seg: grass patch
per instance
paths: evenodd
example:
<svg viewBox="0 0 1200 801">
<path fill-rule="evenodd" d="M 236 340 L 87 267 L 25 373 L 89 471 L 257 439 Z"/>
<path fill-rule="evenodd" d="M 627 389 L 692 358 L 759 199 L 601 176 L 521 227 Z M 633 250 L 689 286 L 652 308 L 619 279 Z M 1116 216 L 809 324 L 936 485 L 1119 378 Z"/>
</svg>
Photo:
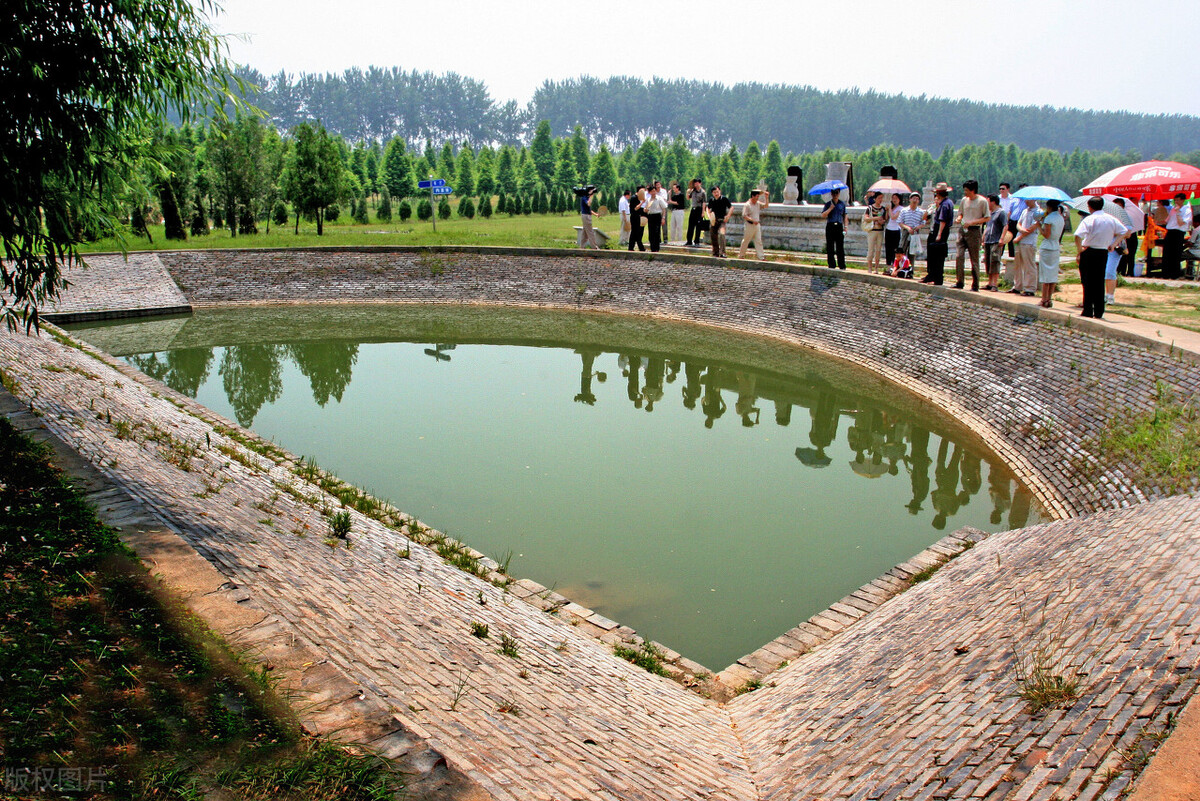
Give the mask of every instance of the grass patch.
<svg viewBox="0 0 1200 801">
<path fill-rule="evenodd" d="M 1113 416 L 1105 429 L 1096 439 L 1100 461 L 1129 464 L 1133 469 L 1130 478 L 1137 484 L 1153 483 L 1171 492 L 1188 491 L 1196 486 L 1200 472 L 1200 413 L 1195 398 L 1183 400 L 1164 382 L 1158 381 L 1150 407 L 1132 413 Z"/>
<path fill-rule="evenodd" d="M 614 647 L 614 654 L 619 657 L 653 674 L 665 676 L 667 675 L 664 665 L 665 654 L 651 642 L 646 641 L 636 648 L 620 645 Z"/>
<path fill-rule="evenodd" d="M 20 795 L 49 790 L 57 795 L 79 789 L 98 797 L 202 799 L 212 797 L 263 798 L 294 797 L 383 798 L 399 784 L 383 763 L 302 735 L 287 709 L 273 692 L 270 673 L 251 667 L 161 589 L 49 463 L 49 448 L 34 445 L 0 418 L 0 508 L 0 565 L 6 584 L 0 598 L 0 674 L 5 678 L 0 729 L 9 790 Z M 47 787 L 50 774 L 58 789 Z"/>
</svg>

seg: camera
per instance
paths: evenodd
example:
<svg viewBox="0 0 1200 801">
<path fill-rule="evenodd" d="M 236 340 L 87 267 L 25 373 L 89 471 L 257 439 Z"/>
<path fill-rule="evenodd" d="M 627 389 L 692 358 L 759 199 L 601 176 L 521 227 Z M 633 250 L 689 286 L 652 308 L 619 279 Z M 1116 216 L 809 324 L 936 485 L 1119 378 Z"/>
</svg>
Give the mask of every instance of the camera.
<svg viewBox="0 0 1200 801">
<path fill-rule="evenodd" d="M 584 197 L 592 194 L 596 191 L 597 187 L 596 185 L 588 185 L 584 186 L 579 186 L 573 187 L 574 194 L 578 197 Z"/>
</svg>

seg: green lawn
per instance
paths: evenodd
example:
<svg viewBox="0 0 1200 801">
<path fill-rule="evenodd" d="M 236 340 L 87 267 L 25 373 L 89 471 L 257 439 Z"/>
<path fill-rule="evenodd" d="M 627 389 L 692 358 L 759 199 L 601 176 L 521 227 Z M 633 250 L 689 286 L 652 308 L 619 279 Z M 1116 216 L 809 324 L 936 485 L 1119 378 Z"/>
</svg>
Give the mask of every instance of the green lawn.
<svg viewBox="0 0 1200 801">
<path fill-rule="evenodd" d="M 279 228 L 272 224 L 269 235 L 260 223 L 260 234 L 231 236 L 228 229 L 215 230 L 207 236 L 189 237 L 185 242 L 164 239 L 161 226 L 150 226 L 153 242 L 127 234 L 124 245 L 132 250 L 171 250 L 197 248 L 239 248 L 409 246 L 465 245 L 519 247 L 575 247 L 578 215 L 571 214 L 521 215 L 513 217 L 503 214 L 489 219 L 477 218 L 468 220 L 455 217 L 436 221 L 436 233 L 431 222 L 411 219 L 406 222 L 355 224 L 346 216 L 324 226 L 324 235 L 317 236 L 315 223 L 301 222 L 298 236 L 291 224 Z M 108 238 L 82 246 L 82 252 L 107 252 L 120 249 L 116 239 Z M 616 217 L 610 215 L 597 218 L 598 227 L 615 238 L 618 226 Z"/>
</svg>

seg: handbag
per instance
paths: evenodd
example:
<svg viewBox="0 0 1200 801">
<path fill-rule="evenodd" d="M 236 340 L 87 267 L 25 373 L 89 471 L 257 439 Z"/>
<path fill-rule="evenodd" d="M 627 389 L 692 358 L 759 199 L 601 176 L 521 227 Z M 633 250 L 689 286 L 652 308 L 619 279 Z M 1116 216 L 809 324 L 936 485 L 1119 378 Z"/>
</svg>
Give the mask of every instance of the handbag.
<svg viewBox="0 0 1200 801">
<path fill-rule="evenodd" d="M 863 215 L 860 222 L 860 225 L 863 231 L 869 232 L 874 230 L 874 220 L 868 211 L 864 211 Z"/>
<path fill-rule="evenodd" d="M 1014 239 L 1014 235 L 1011 230 L 1006 228 L 1001 237 L 1000 241 L 1000 245 L 1005 246 L 1011 243 Z"/>
</svg>

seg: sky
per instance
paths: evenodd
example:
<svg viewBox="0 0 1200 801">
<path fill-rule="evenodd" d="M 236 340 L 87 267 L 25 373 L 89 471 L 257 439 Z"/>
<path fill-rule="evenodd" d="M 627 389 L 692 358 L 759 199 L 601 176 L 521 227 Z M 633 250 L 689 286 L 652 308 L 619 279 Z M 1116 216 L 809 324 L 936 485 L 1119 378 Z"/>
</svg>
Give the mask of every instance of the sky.
<svg viewBox="0 0 1200 801">
<path fill-rule="evenodd" d="M 440 73 L 452 71 L 485 82 L 494 100 L 526 102 L 543 82 L 587 75 L 679 78 L 732 84 L 751 81 L 813 86 L 826 91 L 851 88 L 992 102 L 1154 113 L 1200 114 L 1200 77 L 1192 54 L 1200 44 L 1200 1 L 1152 4 L 1139 0 L 1050 0 L 1033 4 L 971 0 L 878 0 L 755 2 L 692 0 L 642 4 L 525 0 L 519 2 L 342 0 L 216 0 L 223 10 L 211 18 L 216 31 L 227 35 L 230 58 L 265 73 L 335 72 L 370 65 Z"/>
</svg>

